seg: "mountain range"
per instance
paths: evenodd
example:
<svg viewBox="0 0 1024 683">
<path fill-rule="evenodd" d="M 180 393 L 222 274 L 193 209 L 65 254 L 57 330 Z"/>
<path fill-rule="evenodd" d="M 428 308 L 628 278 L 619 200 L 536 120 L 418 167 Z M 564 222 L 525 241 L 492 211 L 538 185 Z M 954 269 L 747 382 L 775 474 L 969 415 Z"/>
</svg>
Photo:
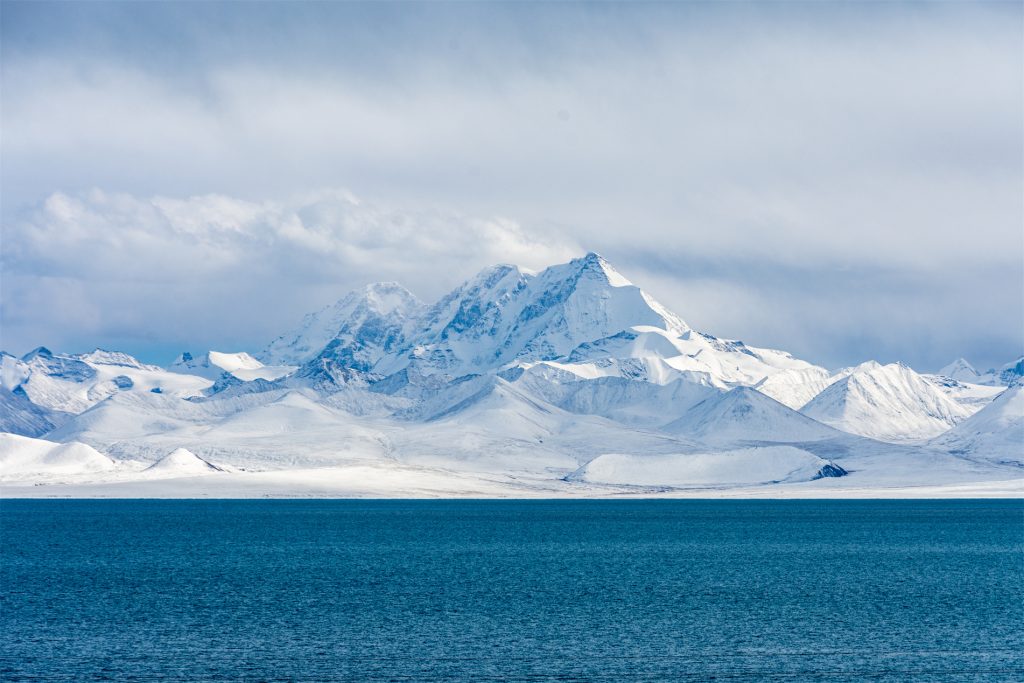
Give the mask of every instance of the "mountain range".
<svg viewBox="0 0 1024 683">
<path fill-rule="evenodd" d="M 7 495 L 400 495 L 404 496 L 723 495 L 884 495 L 954 492 L 1019 494 L 1024 473 L 1024 407 L 1019 399 L 1024 357 L 981 374 L 961 358 L 936 374 L 921 374 L 906 365 L 873 362 L 832 371 L 785 353 L 700 333 L 594 253 L 536 272 L 505 264 L 487 268 L 434 303 L 426 304 L 396 282 L 371 284 L 312 314 L 258 351 L 183 353 L 165 369 L 118 352 L 54 353 L 42 347 L 19 358 L 4 352 L 0 362 L 0 484 Z"/>
</svg>

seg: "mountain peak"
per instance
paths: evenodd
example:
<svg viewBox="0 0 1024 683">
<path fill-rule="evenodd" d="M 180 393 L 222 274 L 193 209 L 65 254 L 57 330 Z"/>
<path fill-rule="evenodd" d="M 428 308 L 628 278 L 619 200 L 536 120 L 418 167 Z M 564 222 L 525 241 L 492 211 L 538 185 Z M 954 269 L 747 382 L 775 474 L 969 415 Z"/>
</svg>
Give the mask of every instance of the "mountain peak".
<svg viewBox="0 0 1024 683">
<path fill-rule="evenodd" d="M 654 327 L 676 338 L 690 329 L 685 322 L 630 282 L 595 251 L 534 274 L 512 264 L 497 264 L 483 269 L 434 304 L 425 308 L 408 290 L 393 282 L 374 283 L 347 295 L 337 303 L 307 317 L 298 332 L 278 338 L 259 356 L 266 363 L 302 364 L 318 358 L 350 370 L 384 376 L 399 372 L 413 362 L 421 372 L 457 375 L 476 373 L 518 360 L 550 360 L 566 357 L 582 344 L 604 339 L 636 327 Z"/>
<path fill-rule="evenodd" d="M 790 442 L 813 441 L 834 437 L 837 433 L 833 429 L 782 404 L 751 387 L 739 386 L 726 392 L 715 395 L 699 403 L 681 417 L 662 428 L 671 433 L 683 434 L 707 442 L 732 442 L 755 441 Z"/>
<path fill-rule="evenodd" d="M 512 282 L 532 278 L 532 273 L 528 273 L 518 266 L 513 264 L 500 263 L 483 268 L 478 273 L 458 287 L 453 293 L 464 291 L 471 291 L 475 289 L 492 290 L 500 283 L 505 280 Z"/>
<path fill-rule="evenodd" d="M 951 363 L 940 369 L 937 374 L 961 381 L 970 381 L 975 380 L 980 377 L 980 373 L 965 359 L 961 357 L 955 360 Z"/>
<path fill-rule="evenodd" d="M 576 268 L 581 272 L 591 272 L 607 281 L 610 286 L 615 287 L 633 286 L 632 282 L 626 278 L 613 267 L 607 259 L 595 252 L 591 251 L 582 257 L 572 260 L 569 265 Z"/>
<path fill-rule="evenodd" d="M 32 360 L 37 357 L 48 358 L 46 359 L 53 358 L 53 354 L 46 346 L 40 346 L 24 355 L 21 360 L 27 362 Z"/>
<path fill-rule="evenodd" d="M 286 365 L 270 366 L 264 364 L 246 352 L 221 352 L 210 350 L 197 357 L 189 352 L 182 353 L 169 368 L 172 372 L 203 377 L 212 380 L 219 380 L 226 374 L 243 381 L 253 381 L 259 379 L 270 381 L 291 373 L 296 367 Z"/>
<path fill-rule="evenodd" d="M 403 286 L 395 282 L 376 282 L 352 291 L 335 303 L 305 316 L 299 329 L 274 340 L 257 357 L 268 364 L 297 365 L 310 361 L 332 344 L 334 348 L 348 345 L 355 337 L 365 333 L 378 337 L 387 336 L 394 342 L 406 322 L 422 313 L 423 305 L 419 299 Z"/>
<path fill-rule="evenodd" d="M 161 458 L 146 468 L 145 473 L 149 475 L 159 475 L 171 477 L 197 476 L 225 471 L 223 469 L 198 456 L 186 448 L 178 448 Z"/>
<path fill-rule="evenodd" d="M 411 292 L 397 282 L 388 281 L 367 284 L 363 289 L 350 293 L 349 297 L 367 304 L 375 311 L 382 314 L 389 314 L 400 309 L 410 309 L 422 305 L 418 298 Z"/>
<path fill-rule="evenodd" d="M 998 378 L 1000 383 L 1009 386 L 1019 383 L 1024 374 L 1024 355 L 1014 361 L 1012 361 L 1001 368 Z"/>
<path fill-rule="evenodd" d="M 885 365 L 869 362 L 859 366 L 846 376 L 830 385 L 801 409 L 804 414 L 840 430 L 884 441 L 901 441 L 929 438 L 947 430 L 968 415 L 968 411 L 906 365 L 899 363 Z"/>
<path fill-rule="evenodd" d="M 129 354 L 122 352 L 104 350 L 98 347 L 90 353 L 78 355 L 77 358 L 86 362 L 98 365 L 105 365 L 138 368 L 146 367 L 151 369 L 156 366 L 146 366 Z"/>
</svg>

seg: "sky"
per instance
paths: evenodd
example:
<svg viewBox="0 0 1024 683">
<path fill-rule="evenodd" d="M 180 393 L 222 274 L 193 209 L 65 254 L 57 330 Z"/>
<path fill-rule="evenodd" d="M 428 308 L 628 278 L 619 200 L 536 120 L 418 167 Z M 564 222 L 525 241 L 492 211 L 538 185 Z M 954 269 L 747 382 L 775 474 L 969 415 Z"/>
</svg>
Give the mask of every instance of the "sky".
<svg viewBox="0 0 1024 683">
<path fill-rule="evenodd" d="M 491 263 L 509 262 L 536 269 L 594 250 L 699 330 L 772 348 L 833 368 L 875 359 L 932 371 L 961 355 L 983 370 L 1024 354 L 1024 20 L 1021 3 L 439 3 L 21 3 L 0 3 L 0 348 L 20 354 L 40 345 L 71 352 L 111 347 L 165 365 L 183 350 L 257 350 L 314 311 L 370 281 L 398 281 L 429 302 Z"/>
</svg>

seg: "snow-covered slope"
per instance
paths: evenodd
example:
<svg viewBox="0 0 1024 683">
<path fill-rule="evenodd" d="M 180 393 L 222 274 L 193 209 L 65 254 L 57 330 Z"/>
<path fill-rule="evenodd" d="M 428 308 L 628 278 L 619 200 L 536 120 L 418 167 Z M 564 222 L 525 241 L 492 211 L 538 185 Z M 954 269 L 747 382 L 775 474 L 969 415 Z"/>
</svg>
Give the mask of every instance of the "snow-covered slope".
<svg viewBox="0 0 1024 683">
<path fill-rule="evenodd" d="M 689 408 L 703 400 L 724 390 L 724 385 L 707 373 L 682 372 L 670 367 L 662 359 L 614 359 L 591 363 L 569 363 L 547 362 L 519 365 L 504 371 L 501 375 L 529 393 L 570 412 L 605 417 L 626 425 L 655 428 L 685 413 Z"/>
<path fill-rule="evenodd" d="M 969 415 L 970 411 L 957 403 L 921 376 L 903 364 L 881 365 L 875 362 L 867 362 L 856 368 L 845 377 L 833 383 L 807 404 L 801 412 L 818 421 L 843 431 L 885 441 L 896 442 L 931 438 L 949 429 Z"/>
<path fill-rule="evenodd" d="M 936 375 L 947 377 L 961 382 L 970 383 L 977 383 L 981 379 L 981 375 L 965 358 L 958 358 L 938 371 Z"/>
<path fill-rule="evenodd" d="M 409 320 L 417 318 L 424 306 L 413 294 L 397 283 L 383 282 L 368 285 L 362 290 L 353 291 L 334 304 L 304 318 L 299 328 L 274 340 L 258 356 L 264 363 L 280 365 L 298 365 L 312 360 L 329 349 L 329 356 L 366 372 L 385 354 L 394 351 L 404 343 L 403 331 Z"/>
<path fill-rule="evenodd" d="M 657 455 L 606 454 L 592 460 L 572 475 L 572 479 L 594 483 L 620 485 L 680 487 L 733 486 L 812 481 L 820 478 L 844 476 L 845 471 L 835 464 L 793 446 L 770 446 L 766 447 L 704 453 Z"/>
<path fill-rule="evenodd" d="M 834 381 L 841 379 L 841 375 L 833 375 L 823 368 L 813 366 L 801 368 L 790 368 L 768 375 L 754 386 L 758 391 L 795 410 L 799 410 Z"/>
<path fill-rule="evenodd" d="M 582 345 L 596 342 L 637 326 L 649 326 L 678 336 L 689 329 L 685 323 L 619 274 L 599 255 L 590 254 L 569 263 L 551 267 L 535 275 L 513 266 L 497 266 L 485 270 L 426 310 L 415 326 L 403 349 L 374 368 L 379 374 L 391 374 L 411 365 L 419 373 L 453 377 L 493 370 L 515 361 L 555 360 L 568 357 Z"/>
<path fill-rule="evenodd" d="M 955 453 L 995 462 L 1024 465 L 1024 385 L 1018 384 L 1006 389 L 986 406 L 933 441 L 934 445 Z"/>
<path fill-rule="evenodd" d="M 694 332 L 683 320 L 626 279 L 599 255 L 592 253 L 568 263 L 553 266 L 535 274 L 510 265 L 488 267 L 431 306 L 424 307 L 396 284 L 378 284 L 350 295 L 334 306 L 307 318 L 301 330 L 272 342 L 261 358 L 309 363 L 299 375 L 349 381 L 359 372 L 373 382 L 388 377 L 438 375 L 441 381 L 500 370 L 514 364 L 554 361 L 582 366 L 578 374 L 594 373 L 594 367 L 611 359 L 657 359 L 662 366 L 650 379 L 663 383 L 677 378 L 680 373 L 705 373 L 724 383 L 753 384 L 778 371 L 802 371 L 813 377 L 826 377 L 828 372 L 779 351 L 756 348 Z M 814 389 L 795 389 L 800 396 Z"/>
<path fill-rule="evenodd" d="M 74 475 L 98 473 L 113 470 L 115 465 L 112 460 L 89 446 L 75 441 L 62 443 L 5 433 L 0 433 L 0 480 L 7 481 L 27 479 L 44 479 L 57 475 Z"/>
<path fill-rule="evenodd" d="M 922 377 L 971 413 L 975 412 L 985 406 L 1006 388 L 1001 385 L 990 385 L 970 383 L 958 380 L 942 375 L 922 375 Z"/>
<path fill-rule="evenodd" d="M 199 457 L 185 448 L 177 448 L 145 469 L 142 474 L 147 477 L 160 477 L 164 478 L 201 476 L 223 472 L 223 468 L 218 467 Z"/>
<path fill-rule="evenodd" d="M 936 374 L 967 383 L 994 386 L 1010 386 L 1024 376 L 1024 355 L 998 368 L 994 368 L 982 373 L 978 372 L 966 359 L 960 358 L 939 370 Z"/>
<path fill-rule="evenodd" d="M 4 353 L 2 376 L 3 388 L 23 395 L 35 405 L 48 410 L 74 414 L 80 413 L 112 395 L 124 392 L 156 392 L 182 397 L 198 395 L 212 383 L 207 379 L 168 371 L 153 365 L 143 364 L 128 354 L 99 350 L 86 354 L 75 355 L 57 354 L 41 347 L 18 359 Z"/>
<path fill-rule="evenodd" d="M 789 379 L 779 382 L 775 393 L 794 405 L 817 392 L 829 376 L 825 370 L 780 351 L 761 349 L 695 332 L 683 320 L 626 279 L 600 256 L 594 253 L 534 274 L 506 264 L 486 269 L 430 307 L 398 306 L 396 315 L 385 319 L 366 313 L 376 311 L 370 295 L 351 296 L 330 315 L 311 317 L 307 327 L 321 331 L 338 328 L 332 340 L 297 373 L 294 379 L 327 390 L 332 386 L 372 384 L 377 391 L 415 395 L 434 392 L 460 377 L 497 372 L 507 376 L 521 367 L 536 390 L 538 372 L 574 376 L 573 409 L 605 405 L 610 377 L 659 385 L 686 382 L 720 387 L 756 384 L 777 373 L 788 373 Z M 307 335 L 293 335 L 287 345 L 306 344 Z M 594 414 L 625 413 L 617 409 L 598 408 Z M 562 389 L 542 393 L 549 401 Z M 549 365 L 538 370 L 537 363 Z"/>
<path fill-rule="evenodd" d="M 1000 368 L 997 377 L 999 383 L 1005 386 L 1010 386 L 1020 381 L 1024 376 L 1024 356 L 1021 357 L 1005 365 Z"/>
<path fill-rule="evenodd" d="M 73 413 L 80 412 L 93 403 L 89 398 L 90 390 L 100 383 L 96 369 L 82 360 L 71 356 L 55 355 L 44 347 L 40 347 L 25 355 L 19 360 L 5 353 L 2 359 L 4 388 L 13 391 L 18 391 L 34 404 L 47 409 Z"/>
<path fill-rule="evenodd" d="M 842 436 L 836 430 L 818 422 L 749 387 L 737 387 L 729 391 L 713 396 L 701 402 L 663 428 L 666 432 L 683 435 L 708 443 L 732 443 L 753 441 L 793 443 L 826 439 Z"/>
<path fill-rule="evenodd" d="M 14 392 L 0 386 L 0 432 L 8 432 L 33 437 L 40 436 L 50 431 L 63 422 L 69 415 L 33 404 L 19 387 Z"/>
<path fill-rule="evenodd" d="M 210 351 L 197 357 L 188 352 L 182 353 L 172 364 L 169 369 L 175 372 L 202 377 L 215 380 L 227 373 L 243 381 L 251 381 L 259 379 L 271 381 L 288 375 L 296 370 L 298 366 L 282 365 L 265 365 L 245 352 L 229 353 Z"/>
</svg>

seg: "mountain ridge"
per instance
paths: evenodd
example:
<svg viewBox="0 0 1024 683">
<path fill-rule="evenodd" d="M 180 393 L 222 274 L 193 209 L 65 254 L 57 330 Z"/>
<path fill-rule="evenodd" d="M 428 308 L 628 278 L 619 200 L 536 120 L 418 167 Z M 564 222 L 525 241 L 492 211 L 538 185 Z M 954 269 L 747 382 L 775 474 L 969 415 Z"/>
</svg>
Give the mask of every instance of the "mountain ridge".
<svg viewBox="0 0 1024 683">
<path fill-rule="evenodd" d="M 832 372 L 780 350 L 761 348 L 699 332 L 617 271 L 607 260 L 594 253 L 535 272 L 504 263 L 484 269 L 433 303 L 424 303 L 396 282 L 372 283 L 303 318 L 303 323 L 257 352 L 183 354 L 166 370 L 109 350 L 69 356 L 40 347 L 20 358 L 3 354 L 0 428 L 84 444 L 117 461 L 117 476 L 134 482 L 147 467 L 176 452 L 159 470 L 174 476 L 207 472 L 202 463 L 217 462 L 219 482 L 302 468 L 389 472 L 403 482 L 422 478 L 446 489 L 469 476 L 486 490 L 572 491 L 591 486 L 656 486 L 649 478 L 665 468 L 664 490 L 677 490 L 691 475 L 700 487 L 750 485 L 791 485 L 828 480 L 889 484 L 1021 476 L 1012 459 L 984 460 L 940 436 L 984 412 L 1002 388 L 939 375 L 920 375 L 905 365 L 870 362 Z M 966 361 L 943 369 L 962 376 L 972 369 Z M 1016 377 L 1014 362 L 992 375 Z M 1012 425 L 1021 402 L 1007 403 Z M 87 466 L 81 476 L 102 476 Z"/>
</svg>

